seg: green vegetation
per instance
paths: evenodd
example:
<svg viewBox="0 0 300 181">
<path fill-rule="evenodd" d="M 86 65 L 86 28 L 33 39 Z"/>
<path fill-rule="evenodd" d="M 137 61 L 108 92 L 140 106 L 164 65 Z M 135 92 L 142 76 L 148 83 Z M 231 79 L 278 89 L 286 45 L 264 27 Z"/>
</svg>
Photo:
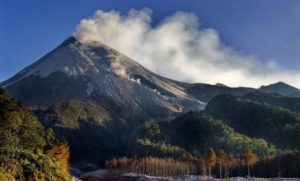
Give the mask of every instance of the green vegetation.
<svg viewBox="0 0 300 181">
<path fill-rule="evenodd" d="M 34 105 L 43 106 L 72 99 L 73 98 L 81 98 L 86 96 L 86 88 L 87 90 L 86 83 L 89 81 L 83 77 L 72 77 L 65 74 L 61 72 L 54 72 L 44 79 L 37 75 L 33 75 L 29 77 L 23 79 L 19 81 L 12 85 L 6 87 L 7 91 L 15 98 L 23 103 L 27 105 Z"/>
<path fill-rule="evenodd" d="M 207 114 L 202 112 L 191 112 L 182 116 L 171 122 L 170 126 L 173 131 L 171 138 L 178 145 L 191 151 L 196 150 L 200 151 L 202 153 L 206 151 L 208 147 L 212 147 L 216 149 L 223 149 L 227 152 L 234 153 L 242 153 L 244 149 L 250 146 L 261 156 L 272 155 L 276 153 L 276 150 L 274 146 L 263 139 L 257 138 L 252 138 L 248 136 L 241 134 L 237 132 L 232 128 L 227 125 L 220 120 L 216 120 Z"/>
<path fill-rule="evenodd" d="M 246 94 L 240 98 L 261 103 L 269 104 L 273 106 L 288 109 L 291 111 L 298 112 L 300 112 L 300 97 L 293 97 L 283 96 L 276 93 L 267 93 L 257 92 L 254 92 Z"/>
<path fill-rule="evenodd" d="M 55 139 L 54 132 L 50 129 L 46 130 L 31 112 L 18 102 L 14 101 L 4 90 L 0 88 L 0 133 L 1 131 L 0 140 L 0 180 L 2 181 L 16 180 L 20 181 L 27 180 L 43 180 L 47 181 L 58 180 L 70 180 L 68 172 L 68 161 L 69 153 L 67 145 L 59 142 Z"/>
<path fill-rule="evenodd" d="M 137 117 L 132 117 L 124 119 L 118 118 L 118 109 L 114 109 L 115 105 L 109 104 L 110 100 L 103 100 L 99 103 L 92 100 L 88 101 L 72 100 L 54 105 L 45 110 L 39 110 L 35 112 L 41 119 L 44 126 L 51 129 L 45 130 L 31 113 L 27 110 L 28 122 L 35 120 L 34 124 L 23 124 L 26 120 L 19 119 L 15 111 L 4 119 L 11 120 L 9 124 L 3 124 L 2 129 L 19 127 L 27 130 L 22 130 L 23 136 L 19 133 L 11 137 L 7 133 L 6 138 L 7 144 L 1 146 L 7 150 L 13 150 L 20 149 L 22 144 L 27 145 L 20 151 L 12 151 L 13 153 L 18 152 L 18 158 L 13 157 L 8 163 L 23 164 L 22 162 L 15 162 L 21 157 L 28 157 L 36 166 L 41 159 L 45 165 L 32 167 L 32 171 L 37 169 L 42 174 L 56 172 L 42 169 L 48 165 L 52 165 L 54 170 L 58 164 L 51 158 L 56 156 L 56 160 L 60 160 L 60 167 L 66 168 L 66 152 L 56 143 L 53 131 L 59 138 L 64 138 L 69 142 L 72 155 L 71 161 L 75 164 L 85 162 L 91 162 L 103 167 L 106 160 L 126 156 L 140 161 L 144 158 L 153 158 L 158 162 L 165 159 L 173 161 L 186 167 L 185 163 L 188 159 L 189 172 L 206 174 L 215 173 L 217 168 L 219 175 L 247 175 L 247 159 L 243 156 L 246 149 L 250 148 L 259 159 L 257 166 L 249 164 L 249 172 L 263 174 L 258 171 L 268 168 L 267 164 L 279 159 L 279 153 L 286 155 L 289 150 L 295 150 L 296 155 L 299 148 L 299 142 L 300 118 L 299 113 L 292 111 L 298 108 L 296 98 L 289 98 L 275 94 L 257 93 L 251 93 L 241 97 L 237 97 L 229 95 L 218 95 L 210 101 L 205 111 L 193 111 L 182 115 L 171 121 L 158 122 L 152 121 L 146 121 Z M 208 152 L 209 148 L 216 150 L 225 150 L 222 159 L 206 156 L 213 155 L 212 151 Z M 6 167 L 1 167 L 0 172 L 4 177 L 16 177 L 8 172 Z M 271 168 L 276 172 L 282 168 Z M 288 170 L 289 175 L 295 175 L 292 171 Z M 15 102 L 14 103 L 26 110 L 22 105 Z M 37 140 L 27 141 L 29 137 Z M 3 96 L 9 97 L 3 90 Z M 22 165 L 19 170 L 25 170 Z M 289 102 L 295 102 L 294 106 Z M 23 139 L 20 144 L 19 139 Z M 218 151 L 214 154 L 218 156 Z M 24 173 L 19 171 L 20 175 Z M 111 109 L 114 111 L 106 111 Z M 49 178 L 56 174 L 52 174 Z M 25 176 L 25 180 L 29 177 Z"/>
<path fill-rule="evenodd" d="M 262 138 L 269 142 L 282 149 L 300 149 L 300 118 L 299 113 L 293 112 L 287 109 L 282 108 L 274 106 L 268 104 L 264 104 L 247 100 L 229 95 L 219 95 L 214 98 L 207 106 L 205 111 L 214 117 L 222 120 L 237 131 L 248 136 Z"/>
<path fill-rule="evenodd" d="M 128 139 L 127 132 L 123 134 L 123 130 L 129 130 L 128 128 L 124 128 L 123 124 L 120 122 L 110 120 L 110 114 L 104 108 L 92 101 L 71 100 L 66 102 L 53 105 L 46 110 L 40 110 L 35 112 L 38 116 L 45 127 L 53 129 L 57 137 L 67 140 L 70 146 L 71 156 L 70 162 L 76 164 L 82 162 L 89 162 L 90 160 L 100 165 L 104 165 L 105 160 L 115 154 L 120 150 L 124 151 L 125 141 L 122 141 L 122 137 Z"/>
<path fill-rule="evenodd" d="M 173 158 L 179 157 L 183 155 L 188 152 L 182 148 L 178 147 L 180 146 L 176 146 L 169 144 L 164 143 L 166 142 L 157 142 L 159 143 L 152 142 L 148 139 L 137 139 L 134 146 L 132 155 L 141 156 L 147 156 L 152 155 L 150 156 L 169 157 L 175 157 Z"/>
<path fill-rule="evenodd" d="M 85 120 L 90 123 L 97 125 L 101 125 L 109 118 L 108 113 L 105 109 L 91 101 L 85 101 L 85 102 L 77 100 L 70 100 L 70 101 L 63 103 L 56 104 L 50 107 L 46 112 L 42 113 L 44 120 L 43 124 L 48 127 L 53 125 L 68 128 L 72 128 L 74 129 L 79 127 L 80 120 Z"/>
<path fill-rule="evenodd" d="M 162 122 L 146 121 L 135 119 L 126 121 L 108 120 L 109 116 L 105 110 L 99 106 L 97 106 L 92 102 L 85 102 L 75 100 L 62 104 L 58 104 L 54 106 L 42 113 L 37 113 L 42 115 L 43 124 L 52 128 L 59 137 L 67 139 L 71 147 L 72 156 L 71 161 L 75 163 L 92 160 L 101 166 L 105 160 L 126 155 L 169 157 L 177 158 L 185 154 L 190 154 L 205 153 L 209 146 L 215 149 L 224 149 L 227 153 L 241 154 L 245 148 L 250 146 L 259 156 L 264 157 L 276 154 L 276 149 L 274 145 L 269 143 L 265 139 L 248 136 L 239 132 L 223 122 L 222 120 L 218 120 L 203 112 L 190 112 L 181 116 L 174 120 L 169 122 Z"/>
<path fill-rule="evenodd" d="M 212 100 L 205 112 L 194 111 L 183 115 L 170 122 L 159 122 L 147 121 L 139 124 L 134 130 L 130 136 L 129 142 L 131 142 L 127 148 L 127 159 L 137 163 L 141 160 L 149 160 L 142 168 L 143 172 L 140 172 L 140 167 L 136 167 L 138 173 L 155 174 L 159 172 L 154 164 L 169 159 L 174 159 L 179 163 L 179 167 L 185 168 L 187 166 L 186 174 L 191 173 L 196 174 L 209 175 L 212 173 L 219 173 L 219 177 L 237 175 L 243 176 L 248 174 L 267 177 L 275 177 L 279 175 L 287 177 L 298 176 L 298 171 L 299 159 L 295 157 L 300 154 L 297 150 L 299 129 L 297 128 L 299 117 L 298 113 L 278 107 L 260 103 L 228 95 L 222 95 Z M 119 165 L 124 163 L 124 157 L 116 160 Z M 223 120 L 214 118 L 211 115 L 218 117 L 216 113 L 222 115 Z M 168 171 L 172 175 L 174 170 L 170 167 Z M 124 166 L 125 170 L 130 171 L 132 167 L 128 168 Z M 289 150 L 293 144 L 294 152 Z M 280 136 L 279 132 L 284 132 L 285 135 Z M 234 118 L 237 114 L 239 119 L 227 119 Z M 147 173 L 147 167 L 151 169 Z M 290 144 L 290 148 L 285 146 Z M 219 150 L 215 154 L 214 150 Z M 271 126 L 269 128 L 262 126 Z M 288 140 L 293 138 L 297 140 Z"/>
</svg>

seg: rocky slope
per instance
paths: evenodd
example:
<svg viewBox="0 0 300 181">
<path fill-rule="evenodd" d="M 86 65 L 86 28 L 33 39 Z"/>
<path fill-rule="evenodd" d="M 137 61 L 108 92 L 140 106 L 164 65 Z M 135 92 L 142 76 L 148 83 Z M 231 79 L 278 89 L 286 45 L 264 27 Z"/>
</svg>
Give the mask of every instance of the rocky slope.
<svg viewBox="0 0 300 181">
<path fill-rule="evenodd" d="M 105 104 L 106 108 L 112 105 L 117 105 L 119 111 L 118 115 L 124 117 L 133 116 L 137 116 L 149 119 L 168 119 L 179 113 L 186 112 L 190 110 L 200 110 L 204 108 L 205 104 L 187 93 L 185 89 L 174 81 L 159 76 L 149 71 L 134 61 L 115 50 L 103 44 L 96 42 L 90 45 L 83 45 L 74 38 L 72 36 L 51 52 L 35 63 L 29 66 L 8 80 L 0 84 L 4 87 L 17 99 L 32 107 L 46 107 L 52 104 L 73 99 L 86 100 L 91 100 Z"/>
</svg>

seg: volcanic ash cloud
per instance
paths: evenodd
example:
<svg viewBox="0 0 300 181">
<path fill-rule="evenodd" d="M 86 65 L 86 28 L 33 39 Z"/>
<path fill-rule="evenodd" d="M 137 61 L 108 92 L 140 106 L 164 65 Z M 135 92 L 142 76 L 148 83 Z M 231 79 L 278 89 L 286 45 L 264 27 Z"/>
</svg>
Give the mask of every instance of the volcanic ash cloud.
<svg viewBox="0 0 300 181">
<path fill-rule="evenodd" d="M 265 61 L 268 63 L 263 63 L 254 56 L 242 54 L 227 46 L 221 42 L 218 32 L 214 29 L 201 27 L 197 16 L 191 13 L 181 12 L 177 12 L 161 21 L 157 26 L 151 26 L 151 17 L 152 13 L 150 9 L 143 9 L 141 10 L 130 10 L 126 15 L 122 15 L 118 12 L 114 11 L 105 12 L 101 10 L 96 11 L 92 17 L 82 20 L 77 26 L 74 35 L 80 42 L 88 44 L 94 41 L 100 41 L 116 49 L 130 57 L 152 71 L 163 76 L 182 81 L 193 82 L 202 82 L 214 84 L 218 82 L 232 86 L 250 86 L 255 87 L 281 81 L 300 87 L 300 73 L 295 72 L 282 68 L 273 61 Z"/>
</svg>

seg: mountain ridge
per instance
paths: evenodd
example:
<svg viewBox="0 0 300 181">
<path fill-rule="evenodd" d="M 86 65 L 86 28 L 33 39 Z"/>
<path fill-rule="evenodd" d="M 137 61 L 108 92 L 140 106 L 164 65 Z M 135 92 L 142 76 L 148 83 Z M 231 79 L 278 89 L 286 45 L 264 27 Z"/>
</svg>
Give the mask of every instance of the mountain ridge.
<svg viewBox="0 0 300 181">
<path fill-rule="evenodd" d="M 278 82 L 265 86 L 261 86 L 258 90 L 263 92 L 270 93 L 278 93 L 282 95 L 287 96 L 299 95 L 300 93 L 300 89 L 299 89 L 295 87 L 290 85 L 283 82 Z"/>
</svg>

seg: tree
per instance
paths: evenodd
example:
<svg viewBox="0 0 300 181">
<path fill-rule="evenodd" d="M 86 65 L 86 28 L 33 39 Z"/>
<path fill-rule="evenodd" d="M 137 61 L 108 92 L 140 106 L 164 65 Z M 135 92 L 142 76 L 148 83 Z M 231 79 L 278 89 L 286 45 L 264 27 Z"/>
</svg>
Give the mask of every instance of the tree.
<svg viewBox="0 0 300 181">
<path fill-rule="evenodd" d="M 259 160 L 256 154 L 254 153 L 253 153 L 252 149 L 248 147 L 245 151 L 244 156 L 245 156 L 246 164 L 247 164 L 248 176 L 250 176 L 250 166 L 252 166 L 256 164 Z"/>
<path fill-rule="evenodd" d="M 225 158 L 225 153 L 223 149 L 222 149 L 218 151 L 218 156 L 219 170 L 219 177 L 222 178 L 222 169 Z"/>
<path fill-rule="evenodd" d="M 67 173 L 69 169 L 69 161 L 70 153 L 69 146 L 65 143 L 61 143 L 63 144 L 53 146 L 52 148 L 47 151 L 47 154 L 51 156 L 51 157 L 56 159 L 57 163 L 58 163 L 60 168 L 63 172 Z"/>
<path fill-rule="evenodd" d="M 46 130 L 34 115 L 34 114 L 20 103 L 11 98 L 4 90 L 0 88 L 0 165 L 0 180 L 57 180 L 66 181 L 70 180 L 70 176 L 68 172 L 69 147 L 65 144 L 60 144 L 61 142 L 54 137 L 53 131 L 46 131 Z"/>
<path fill-rule="evenodd" d="M 126 157 L 115 159 L 108 161 L 106 161 L 106 166 L 111 172 L 114 168 L 114 170 L 118 170 L 122 172 L 119 173 L 129 172 L 132 172 L 156 176 L 175 176 L 187 174 L 191 173 L 191 170 L 194 170 L 193 164 L 186 161 L 180 160 L 175 159 L 167 157 L 162 158 L 156 157 L 148 156 L 146 157 L 139 158 L 135 157 L 131 158 L 132 157 Z M 115 162 L 117 163 L 115 168 L 114 166 L 113 166 Z"/>
<path fill-rule="evenodd" d="M 214 151 L 211 147 L 209 147 L 207 153 L 206 157 L 205 158 L 208 170 L 208 176 L 211 177 L 211 170 L 216 164 L 217 159 L 216 155 Z"/>
</svg>

